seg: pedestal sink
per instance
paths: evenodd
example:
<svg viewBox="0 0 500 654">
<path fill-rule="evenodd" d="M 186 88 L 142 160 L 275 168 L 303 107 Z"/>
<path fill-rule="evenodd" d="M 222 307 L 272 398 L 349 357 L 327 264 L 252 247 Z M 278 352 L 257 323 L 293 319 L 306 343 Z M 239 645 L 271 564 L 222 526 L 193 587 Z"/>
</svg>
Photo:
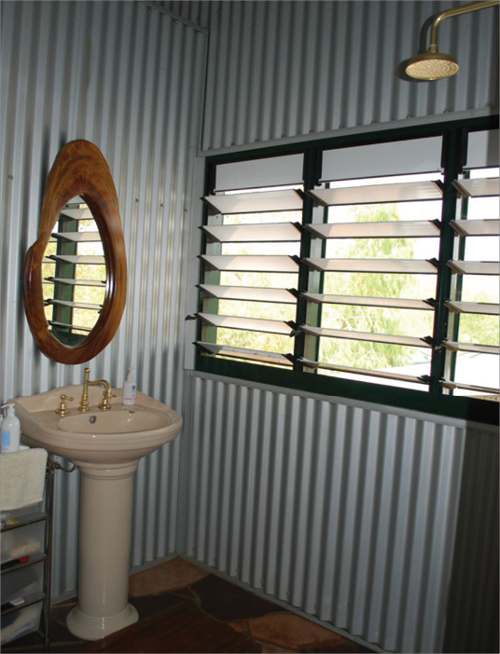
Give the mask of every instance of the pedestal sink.
<svg viewBox="0 0 500 654">
<path fill-rule="evenodd" d="M 86 640 L 96 640 L 136 622 L 138 618 L 137 610 L 128 603 L 128 587 L 131 531 L 133 476 L 139 460 L 175 438 L 182 428 L 182 417 L 164 404 L 138 392 L 135 406 L 122 405 L 122 389 L 113 389 L 112 409 L 105 412 L 96 408 L 102 398 L 102 389 L 95 387 L 89 389 L 90 412 L 80 414 L 77 409 L 83 386 L 67 386 L 37 395 L 15 398 L 16 414 L 21 422 L 22 442 L 32 447 L 40 447 L 55 455 L 67 458 L 79 467 L 81 474 L 79 530 L 79 556 L 78 603 L 68 616 L 67 625 L 72 634 Z M 70 410 L 64 417 L 56 413 L 62 395 L 74 398 L 73 402 L 66 401 Z"/>
</svg>

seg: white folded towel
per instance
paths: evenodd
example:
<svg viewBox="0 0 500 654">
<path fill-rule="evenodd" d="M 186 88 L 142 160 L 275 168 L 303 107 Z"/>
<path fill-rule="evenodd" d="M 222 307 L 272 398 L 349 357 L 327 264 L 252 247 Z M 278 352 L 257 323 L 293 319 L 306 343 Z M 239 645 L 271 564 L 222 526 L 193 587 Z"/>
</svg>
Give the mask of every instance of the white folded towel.
<svg viewBox="0 0 500 654">
<path fill-rule="evenodd" d="M 47 457 L 47 450 L 39 448 L 0 454 L 0 479 L 1 507 L 2 511 L 7 511 L 38 503 L 43 500 Z"/>
</svg>

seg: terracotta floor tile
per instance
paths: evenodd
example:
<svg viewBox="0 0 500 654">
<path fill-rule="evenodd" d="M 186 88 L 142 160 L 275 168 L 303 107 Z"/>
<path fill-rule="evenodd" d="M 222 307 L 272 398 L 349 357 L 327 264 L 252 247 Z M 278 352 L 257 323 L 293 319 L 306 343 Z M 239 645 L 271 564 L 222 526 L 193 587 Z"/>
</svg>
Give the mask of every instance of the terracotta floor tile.
<svg viewBox="0 0 500 654">
<path fill-rule="evenodd" d="M 75 640 L 76 641 L 51 643 L 50 648 L 51 654 L 70 654 L 78 652 L 89 641 L 79 640 L 81 641 Z"/>
<path fill-rule="evenodd" d="M 248 632 L 248 624 L 246 620 L 241 620 L 237 621 L 234 621 L 229 623 L 232 628 L 239 632 Z"/>
<path fill-rule="evenodd" d="M 164 593 L 159 595 L 138 597 L 130 597 L 130 603 L 138 610 L 139 618 L 141 620 L 178 603 L 182 600 L 171 593 Z"/>
<path fill-rule="evenodd" d="M 260 646 L 244 634 L 238 634 L 227 625 L 182 602 L 142 621 L 136 623 L 101 640 L 90 643 L 80 650 L 82 652 L 149 653 L 233 653 L 237 652 L 260 653 Z"/>
<path fill-rule="evenodd" d="M 131 597 L 137 597 L 149 595 L 156 595 L 167 591 L 185 587 L 211 574 L 200 568 L 181 558 L 175 558 L 166 562 L 131 575 L 129 584 Z"/>
<path fill-rule="evenodd" d="M 199 601 L 197 596 L 193 592 L 189 586 L 185 588 L 177 589 L 171 591 L 172 594 L 183 599 L 191 602 L 198 605 Z"/>
<path fill-rule="evenodd" d="M 282 613 L 258 618 L 249 621 L 250 635 L 255 638 L 286 647 L 290 647 L 295 649 L 318 646 L 322 643 L 326 643 L 330 644 L 344 639 L 327 629 L 297 615 L 289 613 Z"/>
<path fill-rule="evenodd" d="M 295 652 L 296 650 L 279 647 L 258 641 L 261 646 L 261 650 L 263 654 L 271 654 L 286 653 Z"/>
<path fill-rule="evenodd" d="M 192 585 L 191 589 L 197 594 L 201 601 L 201 608 L 207 613 L 220 620 L 230 622 L 267 615 L 281 610 L 279 606 L 256 595 L 232 583 L 214 575 L 211 575 Z"/>
<path fill-rule="evenodd" d="M 373 651 L 348 639 L 342 638 L 340 641 L 321 645 L 320 647 L 306 648 L 300 651 L 310 654 L 363 654 L 372 652 Z"/>
<path fill-rule="evenodd" d="M 131 633 L 109 637 L 121 641 L 114 651 L 169 652 L 205 652 L 210 651 L 235 652 L 294 653 L 317 654 L 321 653 L 352 654 L 371 651 L 317 624 L 288 611 L 278 605 L 226 580 L 216 576 L 181 558 L 176 558 L 138 573 L 130 577 L 131 603 L 138 609 L 140 621 L 129 628 Z M 69 654 L 80 651 L 107 651 L 107 639 L 93 643 L 76 639 L 66 628 L 66 616 L 76 603 L 76 597 L 51 607 L 51 653 Z M 34 633 L 2 647 L 2 651 L 21 654 L 42 652 L 42 639 Z M 182 627 L 176 615 L 184 610 L 189 617 L 182 640 L 175 640 L 175 635 Z M 149 626 L 156 624 L 156 640 L 148 645 L 143 639 L 150 639 Z M 207 651 L 209 631 L 213 631 L 214 640 Z M 171 623 L 162 621 L 167 615 L 172 617 Z M 205 626 L 212 625 L 207 632 Z"/>
</svg>

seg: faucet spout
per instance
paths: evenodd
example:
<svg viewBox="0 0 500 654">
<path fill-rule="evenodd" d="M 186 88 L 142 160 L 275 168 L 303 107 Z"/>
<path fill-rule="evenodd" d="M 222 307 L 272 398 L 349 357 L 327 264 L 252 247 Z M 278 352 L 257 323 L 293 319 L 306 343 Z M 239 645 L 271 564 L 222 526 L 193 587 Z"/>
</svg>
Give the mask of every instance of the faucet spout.
<svg viewBox="0 0 500 654">
<path fill-rule="evenodd" d="M 88 395 L 88 388 L 92 386 L 100 386 L 104 387 L 103 398 L 102 402 L 98 406 L 99 409 L 104 410 L 111 410 L 110 398 L 115 397 L 112 393 L 111 386 L 108 381 L 102 380 L 90 381 L 90 368 L 84 368 L 84 378 L 82 394 L 79 408 L 77 409 L 81 412 L 85 412 L 90 411 L 90 407 Z"/>
</svg>

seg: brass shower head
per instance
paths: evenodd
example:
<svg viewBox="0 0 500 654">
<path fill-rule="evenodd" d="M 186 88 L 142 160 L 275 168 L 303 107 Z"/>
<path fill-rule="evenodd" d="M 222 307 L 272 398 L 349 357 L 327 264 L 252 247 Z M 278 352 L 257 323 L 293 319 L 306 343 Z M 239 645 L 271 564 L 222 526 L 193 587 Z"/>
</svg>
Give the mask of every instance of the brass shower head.
<svg viewBox="0 0 500 654">
<path fill-rule="evenodd" d="M 459 68 L 457 60 L 450 55 L 437 52 L 434 53 L 429 52 L 415 56 L 411 59 L 406 69 L 406 73 L 411 77 L 417 79 L 431 81 L 453 76 L 458 72 Z"/>
<path fill-rule="evenodd" d="M 406 68 L 407 75 L 416 79 L 431 81 L 450 77 L 456 74 L 459 69 L 458 61 L 450 55 L 438 52 L 437 37 L 438 28 L 442 21 L 447 18 L 494 6 L 500 4 L 500 0 L 487 0 L 485 1 L 475 2 L 450 9 L 439 14 L 434 20 L 431 27 L 430 44 L 427 53 L 418 55 L 412 58 Z"/>
</svg>

